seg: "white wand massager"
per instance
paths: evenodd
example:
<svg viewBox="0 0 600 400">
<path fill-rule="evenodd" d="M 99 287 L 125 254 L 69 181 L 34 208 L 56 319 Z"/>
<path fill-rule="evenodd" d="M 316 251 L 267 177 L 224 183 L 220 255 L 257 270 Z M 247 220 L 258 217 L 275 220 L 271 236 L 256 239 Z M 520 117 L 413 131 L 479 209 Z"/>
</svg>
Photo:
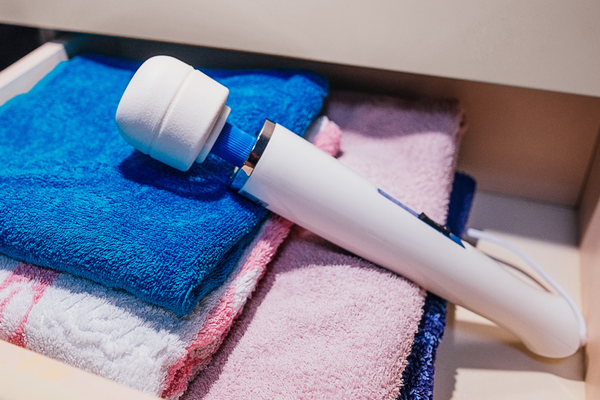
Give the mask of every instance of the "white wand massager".
<svg viewBox="0 0 600 400">
<path fill-rule="evenodd" d="M 116 119 L 119 130 L 126 141 L 142 152 L 181 171 L 187 171 L 194 162 L 202 162 L 210 152 L 223 158 L 239 168 L 232 183 L 233 188 L 273 212 L 374 263 L 409 278 L 424 288 L 450 301 L 463 306 L 497 323 L 517 335 L 531 351 L 543 356 L 558 358 L 573 355 L 585 342 L 585 324 L 578 309 L 570 298 L 552 293 L 521 280 L 502 265 L 452 234 L 446 228 L 415 212 L 307 141 L 279 125 L 267 120 L 258 136 L 249 135 L 226 122 L 230 109 L 226 104 L 228 89 L 185 63 L 167 56 L 157 56 L 146 61 L 134 75 L 119 104 Z"/>
</svg>

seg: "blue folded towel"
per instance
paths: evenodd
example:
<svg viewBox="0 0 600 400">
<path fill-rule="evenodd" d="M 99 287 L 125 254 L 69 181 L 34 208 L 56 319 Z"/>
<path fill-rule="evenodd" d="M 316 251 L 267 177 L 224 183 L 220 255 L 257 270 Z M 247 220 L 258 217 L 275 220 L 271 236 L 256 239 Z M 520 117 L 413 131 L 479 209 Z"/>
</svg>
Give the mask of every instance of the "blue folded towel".
<svg viewBox="0 0 600 400">
<path fill-rule="evenodd" d="M 170 309 L 179 314 L 185 314 L 205 295 L 224 281 L 253 231 L 267 215 L 266 211 L 227 189 L 232 166 L 212 155 L 206 162 L 183 174 L 136 151 L 120 138 L 114 122 L 117 105 L 129 81 L 140 64 L 132 61 L 92 55 L 79 56 L 60 64 L 28 93 L 17 97 L 0 108 L 0 252 L 26 262 L 75 274 L 108 286 L 124 289 L 150 302 Z M 327 82 L 315 74 L 293 70 L 261 71 L 214 71 L 205 71 L 230 89 L 228 105 L 233 109 L 229 121 L 248 132 L 257 132 L 267 117 L 301 135 L 320 110 L 327 92 Z"/>
<path fill-rule="evenodd" d="M 408 358 L 408 363 L 403 373 L 402 380 L 404 385 L 401 389 L 397 400 L 433 400 L 434 375 L 436 354 L 445 329 L 447 301 L 429 292 L 425 301 L 423 315 L 411 349 L 411 353 Z M 453 233 L 460 237 L 464 231 L 470 211 L 476 188 L 476 182 L 471 176 L 458 172 L 454 175 L 447 220 L 447 225 Z"/>
</svg>

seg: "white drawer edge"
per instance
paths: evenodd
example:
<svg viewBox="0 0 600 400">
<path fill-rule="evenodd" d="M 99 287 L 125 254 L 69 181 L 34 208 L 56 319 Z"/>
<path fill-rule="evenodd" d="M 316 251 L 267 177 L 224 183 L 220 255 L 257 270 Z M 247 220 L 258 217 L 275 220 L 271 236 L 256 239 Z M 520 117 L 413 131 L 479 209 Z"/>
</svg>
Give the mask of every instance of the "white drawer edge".
<svg viewBox="0 0 600 400">
<path fill-rule="evenodd" d="M 69 59 L 63 43 L 55 42 L 49 42 L 44 44 L 0 72 L 0 106 L 15 96 L 27 92 L 60 62 Z"/>
<path fill-rule="evenodd" d="M 65 400 L 95 400 L 116 399 L 139 400 L 159 400 L 158 398 L 117 383 L 113 381 L 76 368 L 50 358 L 0 340 L 0 398 L 8 400 L 58 399 Z"/>
</svg>

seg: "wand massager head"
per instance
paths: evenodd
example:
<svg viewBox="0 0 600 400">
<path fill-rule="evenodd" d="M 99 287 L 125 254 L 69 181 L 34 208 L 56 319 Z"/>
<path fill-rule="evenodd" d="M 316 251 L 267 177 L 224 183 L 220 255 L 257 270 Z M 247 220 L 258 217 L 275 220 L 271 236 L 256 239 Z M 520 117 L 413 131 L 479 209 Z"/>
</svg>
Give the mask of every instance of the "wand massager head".
<svg viewBox="0 0 600 400">
<path fill-rule="evenodd" d="M 227 88 L 194 68 L 174 58 L 166 56 L 156 56 L 143 63 L 130 82 L 119 104 L 116 116 L 117 127 L 125 140 L 138 150 L 181 171 L 187 171 L 195 161 L 202 162 L 207 156 L 224 126 L 230 110 L 225 104 L 229 93 Z"/>
</svg>

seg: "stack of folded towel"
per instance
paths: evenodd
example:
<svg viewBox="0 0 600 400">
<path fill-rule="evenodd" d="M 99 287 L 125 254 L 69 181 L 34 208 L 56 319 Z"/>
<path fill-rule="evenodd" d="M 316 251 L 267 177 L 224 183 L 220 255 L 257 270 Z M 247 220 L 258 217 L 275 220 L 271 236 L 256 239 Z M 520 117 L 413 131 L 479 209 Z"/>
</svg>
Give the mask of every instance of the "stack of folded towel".
<svg viewBox="0 0 600 400">
<path fill-rule="evenodd" d="M 20 260 L 74 274 L 110 287 L 123 289 L 143 299 L 182 315 L 188 312 L 208 293 L 220 285 L 232 270 L 248 239 L 267 215 L 267 211 L 227 189 L 231 166 L 215 157 L 185 173 L 174 170 L 135 151 L 119 137 L 114 120 L 117 106 L 125 88 L 139 64 L 121 60 L 91 57 L 79 57 L 60 65 L 27 94 L 14 99 L 2 107 L 0 115 L 0 154 L 2 165 L 0 180 L 0 252 Z M 316 75 L 267 71 L 239 73 L 214 72 L 213 76 L 231 89 L 229 103 L 233 110 L 231 121 L 247 132 L 257 132 L 267 117 L 302 133 L 320 110 L 327 91 L 326 82 Z"/>
<path fill-rule="evenodd" d="M 272 266 L 267 267 L 292 225 L 226 189 L 232 167 L 214 156 L 185 174 L 166 167 L 129 147 L 119 136 L 113 121 L 118 101 L 139 63 L 100 56 L 80 56 L 61 64 L 29 93 L 14 99 L 0 109 L 0 254 L 0 313 L 0 338 L 138 389 L 172 399 L 183 395 L 191 378 L 202 371 L 186 395 L 188 399 L 254 394 L 253 398 L 308 397 L 431 398 L 435 350 L 443 332 L 445 303 L 404 279 L 351 255 L 296 227 Z M 440 102 L 415 104 L 384 98 L 339 92 L 330 99 L 325 113 L 342 128 L 325 118 L 316 128 L 315 144 L 334 156 L 341 147 L 340 160 L 374 181 L 387 192 L 440 221 L 445 221 L 461 127 L 461 114 L 455 103 Z M 266 117 L 302 134 L 321 110 L 328 88 L 323 78 L 305 71 L 279 71 L 205 71 L 230 89 L 231 121 L 248 132 L 257 132 Z M 471 179 L 457 174 L 448 222 L 458 231 L 463 226 L 474 187 Z M 252 301 L 243 308 L 257 286 Z"/>
<path fill-rule="evenodd" d="M 139 63 L 106 57 L 82 56 L 61 64 L 29 93 L 15 98 L 0 109 L 0 252 L 8 256 L 0 258 L 0 338 L 153 394 L 174 397 L 182 393 L 189 379 L 211 358 L 290 226 L 227 188 L 232 167 L 214 156 L 185 174 L 166 167 L 134 150 L 120 138 L 114 120 L 117 104 Z M 205 71 L 230 89 L 231 121 L 248 132 L 257 132 L 267 117 L 302 134 L 321 109 L 328 85 L 320 76 L 300 71 Z"/>
</svg>

